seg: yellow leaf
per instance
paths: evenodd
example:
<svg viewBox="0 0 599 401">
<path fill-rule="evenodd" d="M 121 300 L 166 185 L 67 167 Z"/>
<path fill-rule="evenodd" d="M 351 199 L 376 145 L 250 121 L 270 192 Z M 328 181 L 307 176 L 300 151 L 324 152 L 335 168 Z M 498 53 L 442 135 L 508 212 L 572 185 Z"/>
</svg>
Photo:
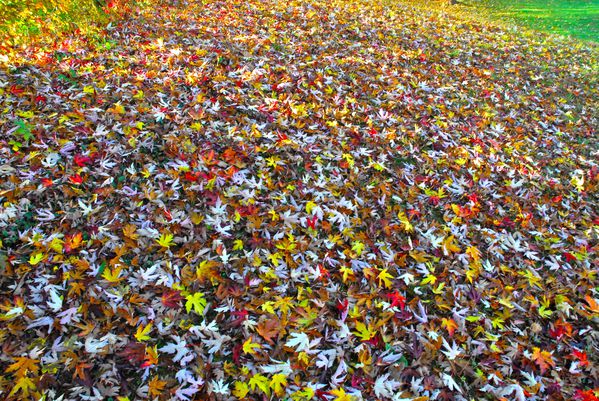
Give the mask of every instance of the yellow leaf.
<svg viewBox="0 0 599 401">
<path fill-rule="evenodd" d="M 63 253 L 63 247 L 64 241 L 57 237 L 55 237 L 50 243 L 49 245 L 51 249 L 58 253 Z"/>
<path fill-rule="evenodd" d="M 252 390 L 253 390 L 257 387 L 263 392 L 267 395 L 270 395 L 270 391 L 269 382 L 268 378 L 259 374 L 255 374 L 249 381 L 249 385 Z"/>
<path fill-rule="evenodd" d="M 352 397 L 346 393 L 344 389 L 340 388 L 338 389 L 332 390 L 330 393 L 336 397 L 333 401 L 353 401 Z"/>
<path fill-rule="evenodd" d="M 340 269 L 343 275 L 342 278 L 344 283 L 346 282 L 349 276 L 350 276 L 354 277 L 354 273 L 352 269 L 346 266 L 342 266 Z"/>
<path fill-rule="evenodd" d="M 454 252 L 459 252 L 460 250 L 461 249 L 457 246 L 457 242 L 454 237 L 455 236 L 451 235 L 443 240 L 443 250 L 446 256 Z"/>
<path fill-rule="evenodd" d="M 93 86 L 86 86 L 83 88 L 83 92 L 87 94 L 94 94 L 95 92 L 95 90 Z"/>
<path fill-rule="evenodd" d="M 509 308 L 509 309 L 513 309 L 514 307 L 514 306 L 510 301 L 508 298 L 500 298 L 498 302 L 503 305 Z"/>
<path fill-rule="evenodd" d="M 481 253 L 479 249 L 474 246 L 470 246 L 466 249 L 466 253 L 475 261 L 481 260 L 480 259 Z"/>
<path fill-rule="evenodd" d="M 19 117 L 26 118 L 30 118 L 34 117 L 34 113 L 31 111 L 20 111 L 16 113 Z"/>
<path fill-rule="evenodd" d="M 544 318 L 549 318 L 552 314 L 553 313 L 552 311 L 547 309 L 547 306 L 541 305 L 538 311 L 539 315 Z"/>
<path fill-rule="evenodd" d="M 186 296 L 186 303 L 185 305 L 187 313 L 188 313 L 193 309 L 195 313 L 201 315 L 206 307 L 207 303 L 206 299 L 204 297 L 204 293 L 200 292 L 190 295 Z"/>
<path fill-rule="evenodd" d="M 363 322 L 356 322 L 355 328 L 358 331 L 354 332 L 362 341 L 367 341 L 371 339 L 371 338 L 375 336 L 375 334 L 372 330 L 372 326 L 367 327 Z"/>
<path fill-rule="evenodd" d="M 422 280 L 421 285 L 425 285 L 431 283 L 431 284 L 435 284 L 437 280 L 436 276 L 432 275 L 434 274 L 428 274 L 425 279 Z"/>
<path fill-rule="evenodd" d="M 123 105 L 119 102 L 115 104 L 112 110 L 113 110 L 114 113 L 119 114 L 125 114 L 125 109 Z"/>
<path fill-rule="evenodd" d="M 406 232 L 412 232 L 414 231 L 414 227 L 413 226 L 408 219 L 404 212 L 402 211 L 403 212 L 399 212 L 397 216 L 401 223 L 403 224 L 405 233 Z"/>
<path fill-rule="evenodd" d="M 312 400 L 315 394 L 314 390 L 310 387 L 306 387 L 301 390 L 295 391 L 292 395 L 292 399 L 295 401 L 303 401 Z"/>
<path fill-rule="evenodd" d="M 443 282 L 441 283 L 440 283 L 438 287 L 432 289 L 433 293 L 437 294 L 441 294 L 445 286 L 445 283 Z"/>
<path fill-rule="evenodd" d="M 9 397 L 15 395 L 19 390 L 23 394 L 21 399 L 25 399 L 29 397 L 30 391 L 35 391 L 36 387 L 32 380 L 27 377 L 21 377 L 16 383 L 12 390 L 9 394 Z"/>
<path fill-rule="evenodd" d="M 380 272 L 378 276 L 378 282 L 380 287 L 383 282 L 386 289 L 387 288 L 391 288 L 392 284 L 391 279 L 395 278 L 390 274 L 388 273 L 388 269 L 386 268 Z"/>
<path fill-rule="evenodd" d="M 39 263 L 43 260 L 44 256 L 42 252 L 37 252 L 39 253 L 32 254 L 29 259 L 29 263 L 33 266 L 37 265 Z"/>
<path fill-rule="evenodd" d="M 305 207 L 306 211 L 308 214 L 312 214 L 312 210 L 317 206 L 317 204 L 311 201 L 308 201 Z"/>
<path fill-rule="evenodd" d="M 282 373 L 277 373 L 272 376 L 269 386 L 274 390 L 275 394 L 280 397 L 284 392 L 284 388 L 287 384 L 287 382 L 286 375 Z"/>
<path fill-rule="evenodd" d="M 102 277 L 108 281 L 112 283 L 120 281 L 123 279 L 120 275 L 122 268 L 118 267 L 114 269 L 106 268 L 102 274 Z"/>
<path fill-rule="evenodd" d="M 174 244 L 173 241 L 173 234 L 167 233 L 163 233 L 160 238 L 155 241 L 162 247 L 167 248 Z"/>
<path fill-rule="evenodd" d="M 350 154 L 344 153 L 342 156 L 342 157 L 347 163 L 350 167 L 351 168 L 354 166 L 355 162 L 353 156 Z"/>
<path fill-rule="evenodd" d="M 136 335 L 134 335 L 138 342 L 141 342 L 146 341 L 151 339 L 151 337 L 147 335 L 150 332 L 152 328 L 152 324 L 148 323 L 144 328 L 141 324 L 138 328 L 135 334 Z"/>
<path fill-rule="evenodd" d="M 361 255 L 365 247 L 365 245 L 360 241 L 356 241 L 358 240 L 354 241 L 352 246 L 352 250 L 359 256 Z"/>
<path fill-rule="evenodd" d="M 283 255 L 281 253 L 277 252 L 269 255 L 267 257 L 272 263 L 275 267 L 278 267 L 279 265 L 279 260 L 282 259 Z"/>
<path fill-rule="evenodd" d="M 425 253 L 420 251 L 414 250 L 413 250 L 409 252 L 409 255 L 418 263 L 424 263 L 428 261 L 428 255 Z"/>
<path fill-rule="evenodd" d="M 246 397 L 246 396 L 249 392 L 249 387 L 247 383 L 239 381 L 234 382 L 234 389 L 232 390 L 232 394 L 239 399 L 242 399 Z"/>
<path fill-rule="evenodd" d="M 261 345 L 257 343 L 253 343 L 251 337 L 244 342 L 243 346 L 243 350 L 245 354 L 256 354 L 255 348 L 256 349 L 260 349 Z"/>
</svg>

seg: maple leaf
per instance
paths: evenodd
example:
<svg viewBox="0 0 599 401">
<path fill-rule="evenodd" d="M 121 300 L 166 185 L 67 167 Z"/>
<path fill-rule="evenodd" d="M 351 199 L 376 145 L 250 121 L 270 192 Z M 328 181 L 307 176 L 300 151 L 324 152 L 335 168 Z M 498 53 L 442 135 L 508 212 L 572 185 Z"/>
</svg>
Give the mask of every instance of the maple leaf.
<svg viewBox="0 0 599 401">
<path fill-rule="evenodd" d="M 476 261 L 480 260 L 481 254 L 480 250 L 476 247 L 474 246 L 470 246 L 466 249 L 466 253 L 475 261 Z"/>
<path fill-rule="evenodd" d="M 259 322 L 256 328 L 257 333 L 267 341 L 268 343 L 273 344 L 272 338 L 278 335 L 281 330 L 279 321 L 275 319 L 266 319 L 260 322 Z"/>
<path fill-rule="evenodd" d="M 312 214 L 312 210 L 316 207 L 317 207 L 317 204 L 311 201 L 310 201 L 306 203 L 305 207 L 306 211 L 308 214 Z"/>
<path fill-rule="evenodd" d="M 162 304 L 167 307 L 172 308 L 176 308 L 180 306 L 180 302 L 185 298 L 181 296 L 181 295 L 180 291 L 174 290 L 170 290 L 172 291 L 167 291 L 162 295 L 161 300 Z"/>
<path fill-rule="evenodd" d="M 376 334 L 373 330 L 372 326 L 370 324 L 368 327 L 362 322 L 356 322 L 355 328 L 358 331 L 354 332 L 362 341 L 367 341 L 374 337 Z"/>
<path fill-rule="evenodd" d="M 136 340 L 140 342 L 147 341 L 151 339 L 151 337 L 147 335 L 152 329 L 152 324 L 148 323 L 145 327 L 141 325 L 138 328 L 134 336 Z"/>
<path fill-rule="evenodd" d="M 102 277 L 108 281 L 112 283 L 115 283 L 120 281 L 124 279 L 124 277 L 120 277 L 122 270 L 122 266 L 121 268 L 120 266 L 113 269 L 108 268 L 104 270 L 103 274 L 102 272 Z"/>
<path fill-rule="evenodd" d="M 193 309 L 198 315 L 202 314 L 207 304 L 207 300 L 204 297 L 204 293 L 198 292 L 187 296 L 185 305 L 187 313 L 188 313 Z"/>
<path fill-rule="evenodd" d="M 334 401 L 354 401 L 354 398 L 347 394 L 343 388 L 339 388 L 330 391 L 330 394 L 335 396 Z"/>
<path fill-rule="evenodd" d="M 402 311 L 404 311 L 406 298 L 403 296 L 397 291 L 395 291 L 395 292 L 387 294 L 386 297 L 391 300 L 391 307 L 399 306 Z"/>
<path fill-rule="evenodd" d="M 403 225 L 403 227 L 405 232 L 411 232 L 415 231 L 413 226 L 410 222 L 408 218 L 403 211 L 402 211 L 397 214 L 397 216 L 399 220 Z"/>
<path fill-rule="evenodd" d="M 144 362 L 142 363 L 141 367 L 144 368 L 156 365 L 158 362 L 158 353 L 157 344 L 156 346 L 150 347 L 146 347 L 145 351 L 146 353 L 144 358 Z"/>
<path fill-rule="evenodd" d="M 15 362 L 9 366 L 5 371 L 7 373 L 15 372 L 15 377 L 21 377 L 25 376 L 29 371 L 36 375 L 39 370 L 39 365 L 38 367 L 39 360 L 26 357 L 14 357 Z"/>
<path fill-rule="evenodd" d="M 395 278 L 390 274 L 388 273 L 388 269 L 386 268 L 379 273 L 377 277 L 379 286 L 383 283 L 386 288 L 391 288 L 392 284 L 391 280 L 389 280 Z"/>
<path fill-rule="evenodd" d="M 253 392 L 256 388 L 257 386 L 261 391 L 267 395 L 270 395 L 270 391 L 269 382 L 268 378 L 260 374 L 254 374 L 248 383 Z"/>
<path fill-rule="evenodd" d="M 287 384 L 287 377 L 285 374 L 281 373 L 277 373 L 272 376 L 269 384 L 270 388 L 274 391 L 277 396 L 282 396 L 284 392 L 284 388 Z"/>
<path fill-rule="evenodd" d="M 44 254 L 42 252 L 38 252 L 36 253 L 31 255 L 29 259 L 29 263 L 33 266 L 34 266 L 41 262 L 44 258 Z"/>
<path fill-rule="evenodd" d="M 173 239 L 173 234 L 167 233 L 163 233 L 156 241 L 161 247 L 165 248 L 169 248 L 174 244 Z"/>
<path fill-rule="evenodd" d="M 351 249 L 359 256 L 363 253 L 363 251 L 365 248 L 365 244 L 360 241 L 356 241 L 358 240 L 354 241 Z"/>
<path fill-rule="evenodd" d="M 145 356 L 145 347 L 143 344 L 136 342 L 129 342 L 124 349 L 119 352 L 118 355 L 123 357 L 127 359 L 131 364 L 135 366 L 139 366 L 143 363 Z"/>
<path fill-rule="evenodd" d="M 250 390 L 248 384 L 244 382 L 238 381 L 237 380 L 234 384 L 234 388 L 232 392 L 234 396 L 238 398 L 239 399 L 244 399 L 249 392 Z"/>
<path fill-rule="evenodd" d="M 218 379 L 220 380 L 212 380 L 210 383 L 211 391 L 216 394 L 227 395 L 230 393 L 229 386 L 223 379 Z"/>
<path fill-rule="evenodd" d="M 443 246 L 442 244 L 443 251 L 446 256 L 452 253 L 461 251 L 459 250 L 461 249 L 457 246 L 457 242 L 454 235 L 449 236 L 443 240 Z"/>
<path fill-rule="evenodd" d="M 212 260 L 205 260 L 199 263 L 201 264 L 196 268 L 196 275 L 198 279 L 202 283 L 206 281 L 207 279 L 211 279 L 218 275 L 216 269 L 219 265 L 219 262 Z"/>
<path fill-rule="evenodd" d="M 311 345 L 310 340 L 307 334 L 303 332 L 298 333 L 291 333 L 290 338 L 285 344 L 285 346 L 290 347 L 295 347 L 296 352 L 301 352 L 309 349 L 310 345 Z"/>
<path fill-rule="evenodd" d="M 261 345 L 257 343 L 253 343 L 251 338 L 248 338 L 243 344 L 243 350 L 245 354 L 256 354 L 256 350 L 254 349 L 260 349 Z"/>
<path fill-rule="evenodd" d="M 442 351 L 448 358 L 449 360 L 453 360 L 457 358 L 458 356 L 462 354 L 462 348 L 456 344 L 454 339 L 452 346 L 451 344 L 451 347 L 444 337 L 442 340 L 443 344 L 443 347 L 448 351 Z"/>
<path fill-rule="evenodd" d="M 17 380 L 15 385 L 9 394 L 9 397 L 14 395 L 21 390 L 22 399 L 25 399 L 29 397 L 31 391 L 35 391 L 36 387 L 34 383 L 30 378 L 26 377 L 21 377 Z"/>
<path fill-rule="evenodd" d="M 599 302 L 595 299 L 589 295 L 587 293 L 584 298 L 586 301 L 588 305 L 586 308 L 595 314 L 599 314 Z"/>
<path fill-rule="evenodd" d="M 542 374 L 551 367 L 556 366 L 554 361 L 551 353 L 547 351 L 543 351 L 538 347 L 533 347 L 533 351 L 531 360 L 539 367 Z"/>
<path fill-rule="evenodd" d="M 157 397 L 161 395 L 164 391 L 165 388 L 167 384 L 167 382 L 159 379 L 158 376 L 155 376 L 149 381 L 148 386 L 148 393 L 153 397 Z"/>
<path fill-rule="evenodd" d="M 432 284 L 434 285 L 436 283 L 437 279 L 437 277 L 436 276 L 432 274 L 428 274 L 421 282 L 421 285 Z"/>
<path fill-rule="evenodd" d="M 599 397 L 597 397 L 597 393 L 599 393 L 595 390 L 588 390 L 584 391 L 580 389 L 577 389 L 574 395 L 573 399 L 577 400 L 586 401 L 599 401 Z"/>
<path fill-rule="evenodd" d="M 72 236 L 68 236 L 64 244 L 64 249 L 65 247 L 66 252 L 69 252 L 76 249 L 81 245 L 82 239 L 82 234 L 83 233 L 79 232 L 78 233 Z"/>
<path fill-rule="evenodd" d="M 443 318 L 441 323 L 443 327 L 445 327 L 451 338 L 458 326 L 456 322 L 452 319 Z"/>
</svg>

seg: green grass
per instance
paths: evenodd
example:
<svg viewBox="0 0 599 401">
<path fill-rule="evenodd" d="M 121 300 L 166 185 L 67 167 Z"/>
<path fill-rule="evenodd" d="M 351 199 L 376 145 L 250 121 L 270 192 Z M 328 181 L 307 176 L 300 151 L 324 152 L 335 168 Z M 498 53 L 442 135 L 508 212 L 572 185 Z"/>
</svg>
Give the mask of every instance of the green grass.
<svg viewBox="0 0 599 401">
<path fill-rule="evenodd" d="M 473 6 L 492 17 L 510 20 L 528 27 L 548 32 L 566 35 L 592 41 L 599 42 L 599 0 L 463 0 L 463 4 Z"/>
</svg>

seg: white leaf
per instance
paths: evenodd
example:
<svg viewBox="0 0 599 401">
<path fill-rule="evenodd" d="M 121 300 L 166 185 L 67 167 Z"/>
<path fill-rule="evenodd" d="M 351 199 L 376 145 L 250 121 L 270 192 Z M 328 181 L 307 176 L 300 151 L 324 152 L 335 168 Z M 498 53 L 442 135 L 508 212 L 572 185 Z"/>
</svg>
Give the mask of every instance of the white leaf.
<svg viewBox="0 0 599 401">
<path fill-rule="evenodd" d="M 390 379 L 389 378 L 389 374 L 384 374 L 386 375 L 379 376 L 375 382 L 374 387 L 376 397 L 389 398 L 393 397 L 394 391 L 400 386 L 400 382 Z"/>
<path fill-rule="evenodd" d="M 102 348 L 109 344 L 109 342 L 107 341 L 97 340 L 91 337 L 88 337 L 85 342 L 85 351 L 92 354 L 97 353 L 102 350 Z"/>
<path fill-rule="evenodd" d="M 462 393 L 462 391 L 455 381 L 452 376 L 449 375 L 444 373 L 442 376 L 442 378 L 444 385 L 448 387 L 451 391 L 457 390 L 458 392 Z"/>
<path fill-rule="evenodd" d="M 290 347 L 295 347 L 296 352 L 301 352 L 307 350 L 310 344 L 310 340 L 307 334 L 303 332 L 299 333 L 291 333 L 290 336 L 291 338 L 284 345 Z"/>
<path fill-rule="evenodd" d="M 286 362 L 279 361 L 275 360 L 271 360 L 276 364 L 272 364 L 259 367 L 265 373 L 273 374 L 277 373 L 281 373 L 287 375 L 288 375 L 294 372 L 291 368 L 291 365 L 289 360 Z"/>
<path fill-rule="evenodd" d="M 46 302 L 53 312 L 57 312 L 61 310 L 62 308 L 63 301 L 58 294 L 56 288 L 52 287 L 49 291 L 50 300 Z"/>
<path fill-rule="evenodd" d="M 229 395 L 229 384 L 225 383 L 223 379 L 219 379 L 218 381 L 212 380 L 210 383 L 211 392 L 218 394 L 227 395 Z"/>
</svg>

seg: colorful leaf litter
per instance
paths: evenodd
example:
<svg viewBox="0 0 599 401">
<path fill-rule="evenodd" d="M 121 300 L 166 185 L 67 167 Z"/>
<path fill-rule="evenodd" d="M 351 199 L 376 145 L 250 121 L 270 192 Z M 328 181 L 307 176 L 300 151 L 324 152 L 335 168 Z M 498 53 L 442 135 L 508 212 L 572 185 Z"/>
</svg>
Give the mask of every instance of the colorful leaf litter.
<svg viewBox="0 0 599 401">
<path fill-rule="evenodd" d="M 539 34 L 519 33 L 412 6 L 368 1 L 224 1 L 173 5 L 165 3 L 133 12 L 126 21 L 109 26 L 107 37 L 114 46 L 98 48 L 81 36 L 58 37 L 53 44 L 6 50 L 0 75 L 1 138 L 0 273 L 0 389 L 3 398 L 62 400 L 148 399 L 437 400 L 596 400 L 598 396 L 598 232 L 597 47 Z"/>
</svg>

